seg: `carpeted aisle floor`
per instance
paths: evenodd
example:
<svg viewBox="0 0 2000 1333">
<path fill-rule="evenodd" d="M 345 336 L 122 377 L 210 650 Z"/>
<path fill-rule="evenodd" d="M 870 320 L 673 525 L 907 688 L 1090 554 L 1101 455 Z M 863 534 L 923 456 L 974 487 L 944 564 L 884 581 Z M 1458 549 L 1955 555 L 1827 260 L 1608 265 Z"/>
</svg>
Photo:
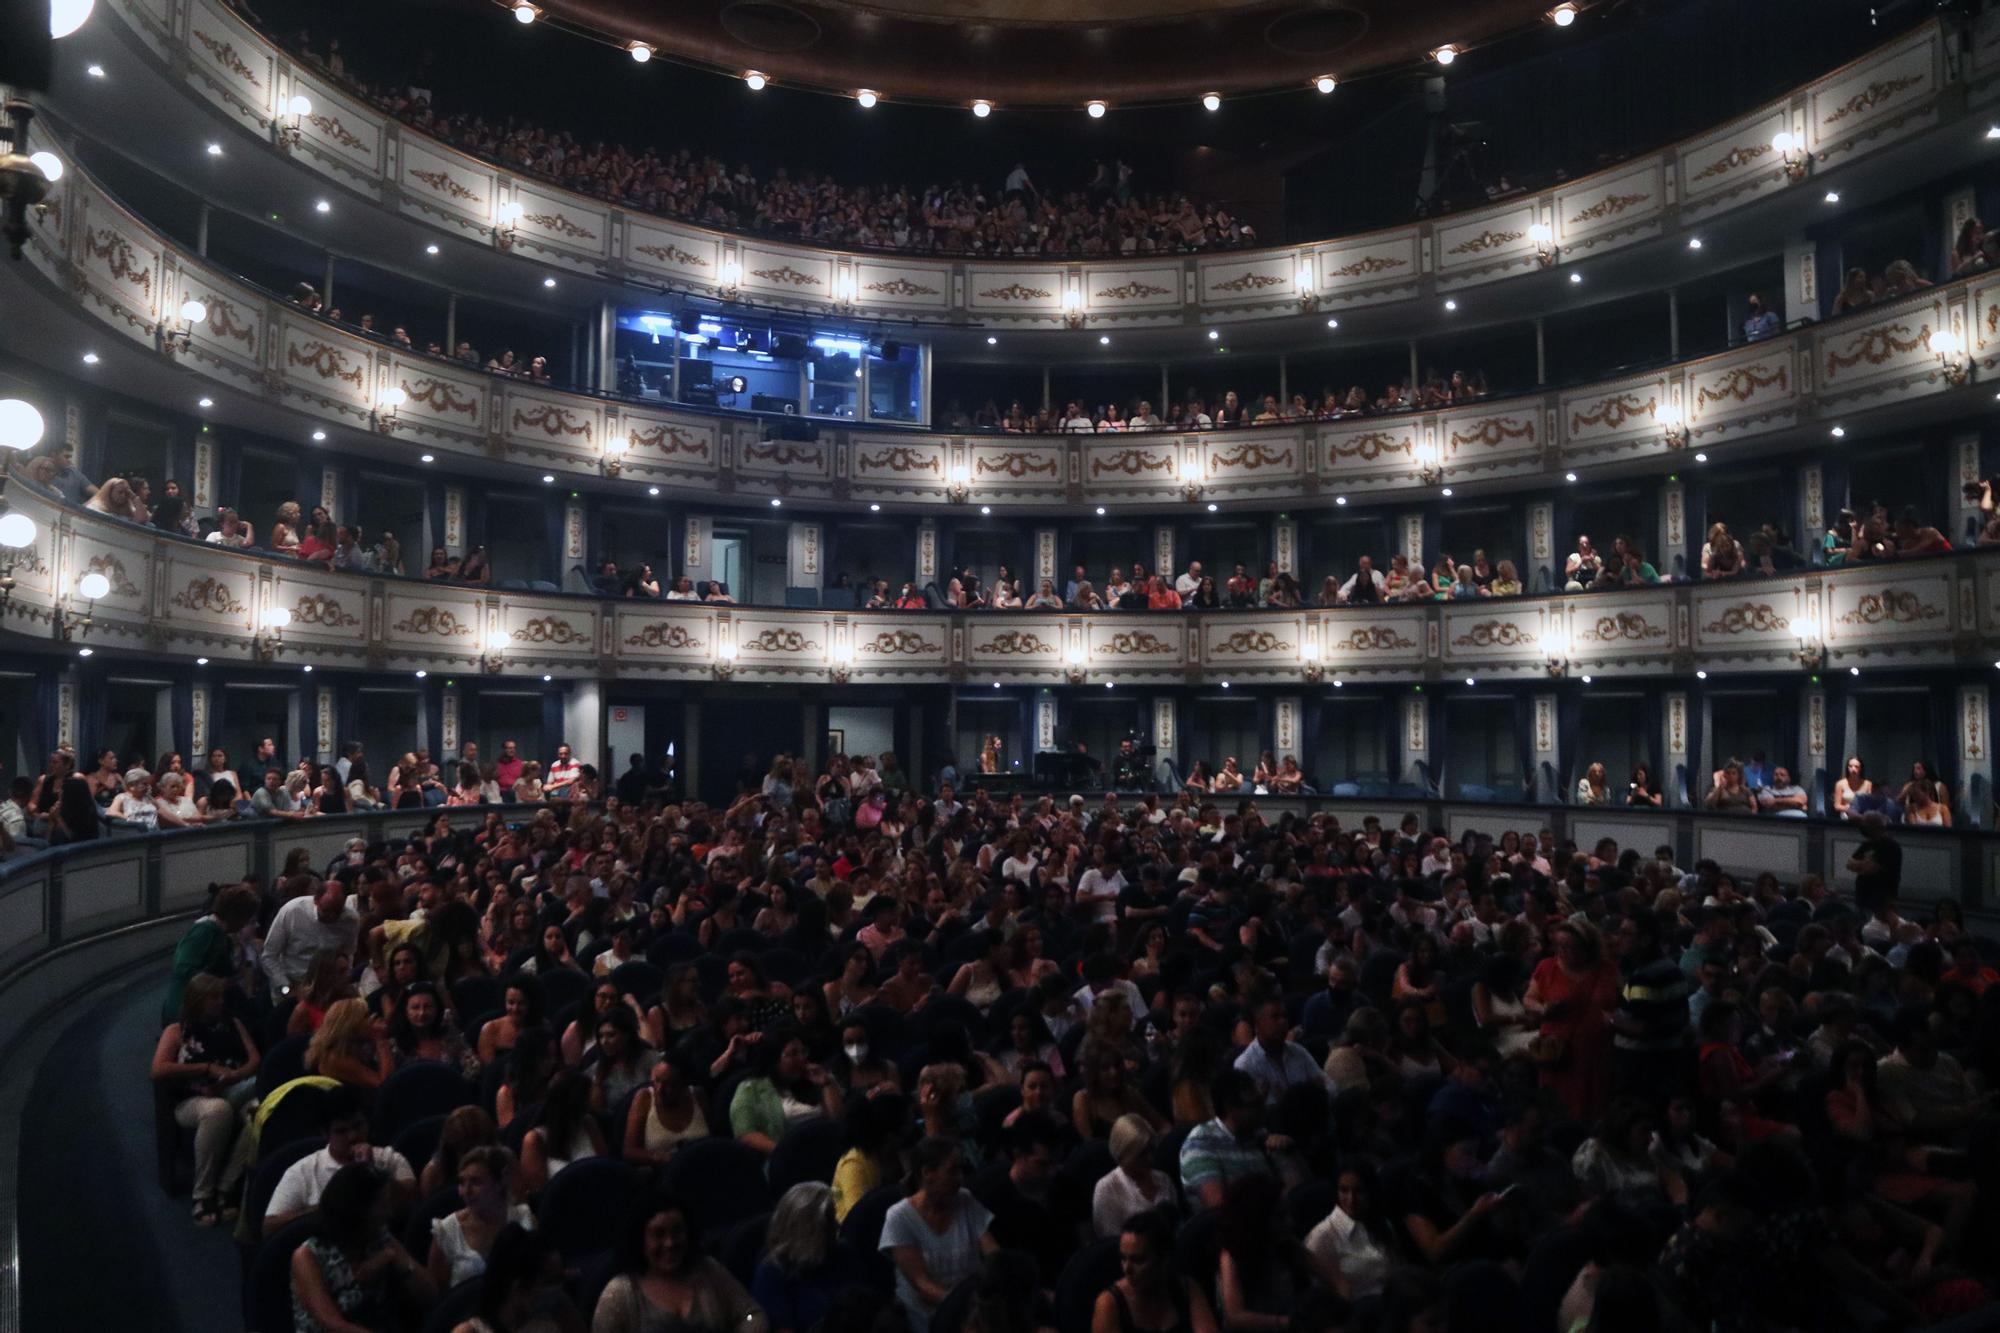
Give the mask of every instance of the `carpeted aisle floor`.
<svg viewBox="0 0 2000 1333">
<path fill-rule="evenodd" d="M 146 1072 L 159 1033 L 158 1006 L 166 969 L 150 968 L 130 985 L 55 1020 L 64 1030 L 53 1051 L 35 1072 L 21 1137 L 19 1235 L 23 1329 L 36 1330 L 148 1329 L 160 1333 L 221 1333 L 242 1328 L 238 1256 L 225 1228 L 196 1229 L 189 1219 L 190 1200 L 163 1195 L 156 1181 L 151 1098 Z"/>
</svg>

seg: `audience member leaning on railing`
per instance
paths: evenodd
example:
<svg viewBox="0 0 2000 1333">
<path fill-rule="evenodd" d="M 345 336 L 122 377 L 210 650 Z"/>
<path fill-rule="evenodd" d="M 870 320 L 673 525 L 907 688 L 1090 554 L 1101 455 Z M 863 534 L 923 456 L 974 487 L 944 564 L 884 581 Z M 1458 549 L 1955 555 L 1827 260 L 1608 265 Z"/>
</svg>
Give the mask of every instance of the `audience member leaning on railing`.
<svg viewBox="0 0 2000 1333">
<path fill-rule="evenodd" d="M 1135 396 L 1123 402 L 1099 403 L 1093 412 L 1082 400 L 1070 400 L 1059 410 L 1046 406 L 1031 412 L 1016 398 L 1003 413 L 991 398 L 970 417 L 955 400 L 947 404 L 941 422 L 943 429 L 1015 434 L 1082 434 L 1227 429 L 1429 410 L 1479 401 L 1490 397 L 1483 372 L 1452 371 L 1448 378 L 1434 369 L 1420 386 L 1395 382 L 1373 399 L 1357 384 L 1343 395 L 1328 387 L 1315 400 L 1305 393 L 1293 393 L 1286 402 L 1270 392 L 1246 402 L 1233 389 L 1221 393 L 1211 414 L 1208 397 L 1191 393 L 1181 404 L 1166 404 L 1166 416 L 1156 413 L 1151 399 Z"/>
</svg>

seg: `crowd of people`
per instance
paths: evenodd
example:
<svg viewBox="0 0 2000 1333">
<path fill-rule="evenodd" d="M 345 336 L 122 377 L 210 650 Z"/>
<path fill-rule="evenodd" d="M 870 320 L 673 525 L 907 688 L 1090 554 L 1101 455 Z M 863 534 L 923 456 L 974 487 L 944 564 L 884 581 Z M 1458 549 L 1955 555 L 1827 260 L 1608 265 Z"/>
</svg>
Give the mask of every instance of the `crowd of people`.
<svg viewBox="0 0 2000 1333">
<path fill-rule="evenodd" d="M 194 1139 L 195 1223 L 237 1222 L 241 1239 L 285 1259 L 299 1330 L 381 1329 L 454 1298 L 464 1333 L 543 1329 L 955 1333 L 958 1329 L 1371 1330 L 1375 1333 L 1839 1329 L 1925 1324 L 1989 1304 L 1995 1251 L 1993 1079 L 2000 1076 L 2000 973 L 1953 900 L 1905 912 L 1900 849 L 1877 811 L 1862 816 L 1851 899 L 1812 875 L 1793 885 L 1604 841 L 1586 851 L 1537 828 L 1461 834 L 1259 811 L 1252 799 L 993 796 L 916 787 L 889 756 L 828 761 L 849 785 L 831 802 L 783 755 L 723 805 L 615 797 L 351 848 L 323 867 L 296 853 L 273 880 L 224 886 L 176 950 L 151 1074 Z M 463 1081 L 463 1105 L 421 1136 L 394 1122 L 397 1080 L 439 1067 Z M 259 1071 L 280 1056 L 299 1063 L 274 1087 Z M 284 1153 L 271 1137 L 324 1131 Z M 289 1101 L 318 1103 L 303 1132 Z"/>
<path fill-rule="evenodd" d="M 293 305 L 345 327 L 350 332 L 405 350 L 417 350 L 405 324 L 392 324 L 384 331 L 373 312 L 360 314 L 357 324 L 348 322 L 341 307 L 327 305 L 321 293 L 308 282 L 300 282 L 293 287 L 289 299 Z M 485 360 L 483 368 L 490 374 L 521 378 L 542 384 L 552 383 L 547 357 L 538 355 L 524 361 L 518 358 L 511 348 Z M 448 358 L 473 368 L 481 367 L 480 356 L 469 340 L 459 339 L 448 351 L 444 344 L 434 339 L 428 341 L 423 350 L 428 355 Z"/>
<path fill-rule="evenodd" d="M 1448 378 L 1434 371 L 1420 384 L 1395 382 L 1373 399 L 1358 383 L 1342 394 L 1328 387 L 1316 398 L 1297 392 L 1282 402 L 1276 394 L 1265 394 L 1251 405 L 1232 390 L 1223 392 L 1211 414 L 1206 397 L 1191 394 L 1182 404 L 1166 404 L 1167 416 L 1159 416 L 1150 400 L 1141 398 L 1097 404 L 1093 411 L 1083 400 L 1069 399 L 1059 411 L 1049 404 L 1031 412 L 1016 398 L 1003 413 L 991 398 L 969 416 L 956 401 L 948 404 L 941 419 L 942 429 L 1011 434 L 1078 434 L 1225 429 L 1434 409 L 1481 400 L 1490 396 L 1483 372 L 1452 371 Z"/>
<path fill-rule="evenodd" d="M 408 77 L 366 76 L 349 65 L 337 38 L 302 31 L 288 41 L 291 50 L 355 94 L 403 123 L 512 170 L 627 208 L 712 227 L 804 243 L 954 256 L 1063 257 L 1169 254 L 1259 245 L 1256 226 L 1226 209 L 1179 192 L 1141 192 L 1132 167 L 1121 159 L 1095 161 L 1090 175 L 1073 187 L 1042 190 L 1021 162 L 998 184 L 961 180 L 918 188 L 906 183 L 857 184 L 781 167 L 766 174 L 684 147 L 667 151 L 582 139 L 511 111 L 490 116 L 434 106 L 431 84 L 436 70 L 419 68 Z"/>
</svg>

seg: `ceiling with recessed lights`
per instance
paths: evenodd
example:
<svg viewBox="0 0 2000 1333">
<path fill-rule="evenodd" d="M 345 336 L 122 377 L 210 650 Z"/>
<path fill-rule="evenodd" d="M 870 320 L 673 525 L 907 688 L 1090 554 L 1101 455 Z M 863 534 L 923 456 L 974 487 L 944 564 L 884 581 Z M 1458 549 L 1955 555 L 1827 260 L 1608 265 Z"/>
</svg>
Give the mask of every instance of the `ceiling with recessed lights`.
<svg viewBox="0 0 2000 1333">
<path fill-rule="evenodd" d="M 1130 105 L 1311 86 L 1321 74 L 1350 79 L 1375 70 L 1423 61 L 1441 44 L 1473 45 L 1544 21 L 1555 0 L 672 0 L 539 0 L 542 13 L 619 42 L 642 41 L 669 55 L 731 72 L 760 71 L 782 84 L 840 91 L 874 88 L 886 98 L 941 103 L 990 99 L 1000 106 L 1078 105 L 1093 97 Z"/>
</svg>

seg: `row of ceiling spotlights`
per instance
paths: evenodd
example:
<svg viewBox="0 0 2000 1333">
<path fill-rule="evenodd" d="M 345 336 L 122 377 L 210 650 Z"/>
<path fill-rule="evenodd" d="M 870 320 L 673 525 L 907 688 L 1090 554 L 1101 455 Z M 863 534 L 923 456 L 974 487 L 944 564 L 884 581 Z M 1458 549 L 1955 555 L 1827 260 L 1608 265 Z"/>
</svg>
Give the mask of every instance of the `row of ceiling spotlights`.
<svg viewBox="0 0 2000 1333">
<path fill-rule="evenodd" d="M 1566 1 L 1546 12 L 1546 19 L 1560 29 L 1572 25 L 1580 12 L 1579 4 Z M 543 13 L 541 6 L 522 0 L 511 7 L 514 17 L 523 25 L 534 23 Z M 1457 44 L 1447 43 L 1432 50 L 1428 57 L 1441 66 L 1450 66 L 1465 48 Z M 643 41 L 633 40 L 624 45 L 635 62 L 643 64 L 651 60 L 657 48 Z M 745 70 L 741 78 L 752 91 L 760 91 L 769 85 L 769 76 L 758 70 Z M 873 108 L 880 100 L 880 94 L 873 89 L 861 88 L 854 92 L 855 101 L 864 109 Z M 1321 74 L 1311 84 L 1322 95 L 1334 93 L 1339 82 L 1334 74 Z M 975 117 L 983 119 L 992 113 L 996 104 L 987 99 L 974 99 L 968 104 Z M 1221 108 L 1223 100 L 1220 92 L 1210 90 L 1199 99 L 1206 110 L 1214 112 Z M 1085 103 L 1085 110 L 1091 118 L 1103 118 L 1110 106 L 1099 98 Z"/>
</svg>

